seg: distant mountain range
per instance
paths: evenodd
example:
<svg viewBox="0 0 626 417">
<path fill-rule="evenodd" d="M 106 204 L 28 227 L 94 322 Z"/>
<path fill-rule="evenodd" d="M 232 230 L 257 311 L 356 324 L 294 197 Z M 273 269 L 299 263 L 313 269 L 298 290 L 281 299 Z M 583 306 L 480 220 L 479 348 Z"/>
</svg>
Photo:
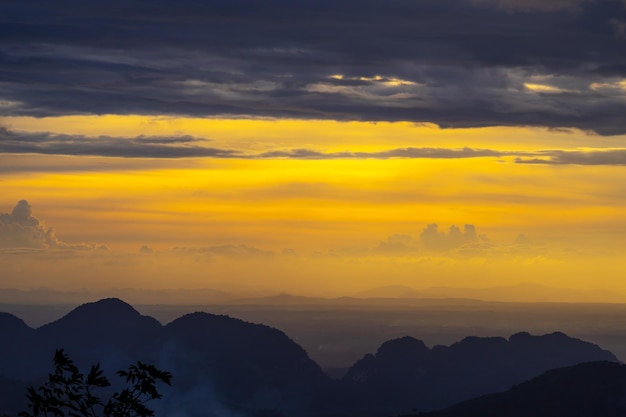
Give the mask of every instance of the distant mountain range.
<svg viewBox="0 0 626 417">
<path fill-rule="evenodd" d="M 223 291 L 211 289 L 179 289 L 157 290 L 127 288 L 89 291 L 85 290 L 67 291 L 60 291 L 47 288 L 40 288 L 25 290 L 6 288 L 0 289 L 0 303 L 11 304 L 28 304 L 32 305 L 43 304 L 47 305 L 64 304 L 75 304 L 106 297 L 123 297 L 135 304 L 192 304 L 202 304 L 228 301 L 236 298 L 233 294 Z"/>
<path fill-rule="evenodd" d="M 626 295 L 615 292 L 603 290 L 582 290 L 550 287 L 544 285 L 528 283 L 516 284 L 518 285 L 478 288 L 434 287 L 422 290 L 417 290 L 406 286 L 396 285 L 380 287 L 357 293 L 353 295 L 358 298 L 449 298 L 507 302 L 567 302 L 590 303 L 626 303 Z"/>
<path fill-rule="evenodd" d="M 154 405 L 159 415 L 214 416 L 233 415 L 239 417 L 282 416 L 300 417 L 327 416 L 380 416 L 446 407 L 471 397 L 505 390 L 549 369 L 590 361 L 617 361 L 613 355 L 597 346 L 557 333 L 541 336 L 519 333 L 508 339 L 470 337 L 450 346 L 437 346 L 430 349 L 417 339 L 408 337 L 385 342 L 377 351 L 354 364 L 342 380 L 329 379 L 300 346 L 279 330 L 229 317 L 199 312 L 185 315 L 165 325 L 150 317 L 142 315 L 120 299 L 106 299 L 82 305 L 60 319 L 36 329 L 29 328 L 21 319 L 6 313 L 0 314 L 0 402 L 0 413 L 14 414 L 25 407 L 24 396 L 19 394 L 27 384 L 37 384 L 51 369 L 53 352 L 62 347 L 83 370 L 98 361 L 109 374 L 138 360 L 154 364 L 174 375 L 172 388 L 165 391 L 165 398 Z"/>
<path fill-rule="evenodd" d="M 603 290 L 583 290 L 553 287 L 531 283 L 522 283 L 517 285 L 476 288 L 436 287 L 419 290 L 404 285 L 390 285 L 358 292 L 348 296 L 331 298 L 302 296 L 287 294 L 238 294 L 212 289 L 176 289 L 154 290 L 125 288 L 96 291 L 60 291 L 44 288 L 25 290 L 0 288 L 0 303 L 11 304 L 44 304 L 48 305 L 85 303 L 85 301 L 105 297 L 123 297 L 136 305 L 158 304 L 169 305 L 205 305 L 209 304 L 242 305 L 319 305 L 357 303 L 366 298 L 370 302 L 374 299 L 457 299 L 504 302 L 545 302 L 590 303 L 626 303 L 626 294 Z"/>
</svg>

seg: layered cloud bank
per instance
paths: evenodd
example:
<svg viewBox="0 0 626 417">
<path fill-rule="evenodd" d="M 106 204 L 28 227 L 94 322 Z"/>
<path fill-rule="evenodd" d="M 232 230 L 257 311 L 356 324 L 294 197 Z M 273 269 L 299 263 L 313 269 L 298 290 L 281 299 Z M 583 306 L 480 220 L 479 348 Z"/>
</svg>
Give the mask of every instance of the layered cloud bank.
<svg viewBox="0 0 626 417">
<path fill-rule="evenodd" d="M 270 1 L 206 2 L 180 1 L 174 6 L 160 2 L 144 8 L 132 2 L 105 2 L 88 8 L 77 7 L 74 0 L 51 2 L 4 3 L 0 8 L 4 33 L 0 42 L 0 108 L 5 115 L 52 116 L 66 114 L 154 114 L 210 116 L 240 116 L 348 120 L 403 120 L 434 123 L 445 127 L 515 125 L 574 127 L 607 135 L 626 133 L 625 102 L 626 62 L 624 58 L 626 6 L 622 0 L 510 1 L 483 0 L 363 1 L 354 0 L 303 2 Z"/>
</svg>

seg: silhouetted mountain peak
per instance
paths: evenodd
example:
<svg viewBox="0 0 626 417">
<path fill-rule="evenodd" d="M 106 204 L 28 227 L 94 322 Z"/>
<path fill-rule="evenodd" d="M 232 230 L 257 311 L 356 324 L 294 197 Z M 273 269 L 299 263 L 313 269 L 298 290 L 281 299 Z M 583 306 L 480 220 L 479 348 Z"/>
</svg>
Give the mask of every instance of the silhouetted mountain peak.
<svg viewBox="0 0 626 417">
<path fill-rule="evenodd" d="M 157 320 L 151 317 L 142 315 L 130 305 L 117 298 L 108 298 L 96 302 L 84 304 L 76 308 L 63 317 L 38 329 L 39 333 L 49 336 L 53 342 L 56 339 L 78 344 L 80 346 L 119 345 L 127 346 L 141 342 L 142 338 L 150 337 L 156 334 L 162 326 Z"/>
<path fill-rule="evenodd" d="M 92 325 L 97 323 L 114 321 L 120 324 L 127 322 L 132 322 L 148 318 L 149 319 L 156 322 L 156 320 L 142 315 L 129 304 L 117 298 L 107 298 L 95 302 L 82 304 L 60 319 L 50 324 L 61 323 L 67 323 L 71 322 L 76 324 L 81 323 Z"/>
<path fill-rule="evenodd" d="M 227 315 L 218 315 L 205 312 L 195 312 L 189 313 L 181 316 L 165 326 L 171 328 L 176 328 L 182 326 L 190 326 L 206 324 L 208 321 L 214 324 L 223 323 L 233 323 L 237 322 L 242 323 L 247 323 L 242 320 L 231 317 Z"/>
<path fill-rule="evenodd" d="M 77 316 L 83 316 L 97 319 L 102 317 L 115 318 L 121 318 L 125 319 L 133 317 L 140 316 L 140 313 L 127 303 L 117 298 L 106 298 L 95 302 L 82 304 L 67 315 L 66 317 Z"/>
<path fill-rule="evenodd" d="M 14 335 L 27 333 L 35 331 L 27 325 L 23 320 L 9 313 L 0 312 L 0 333 L 3 338 L 9 337 L 13 337 Z"/>
<path fill-rule="evenodd" d="M 489 351 L 502 351 L 506 349 L 509 342 L 504 337 L 483 337 L 469 336 L 450 346 L 451 351 L 457 350 L 465 352 L 465 354 L 483 354 L 483 355 Z"/>
<path fill-rule="evenodd" d="M 429 353 L 429 350 L 423 341 L 417 339 L 409 336 L 404 337 L 387 341 L 382 344 L 377 351 L 376 358 L 380 360 L 387 360 L 392 359 L 396 361 L 411 358 L 420 357 Z"/>
<path fill-rule="evenodd" d="M 600 356 L 595 359 L 598 360 L 617 361 L 617 358 L 610 352 L 602 349 L 595 344 L 571 337 L 561 332 L 556 332 L 548 334 L 535 336 L 526 333 L 520 333 L 512 335 L 509 339 L 510 349 L 521 354 L 529 355 L 542 356 L 547 359 L 549 356 L 558 357 L 565 361 L 558 366 L 566 366 L 578 362 L 583 358 L 591 354 Z"/>
<path fill-rule="evenodd" d="M 527 341 L 531 340 L 533 336 L 530 333 L 526 332 L 519 332 L 514 334 L 509 337 L 509 342 L 515 343 Z"/>
<path fill-rule="evenodd" d="M 216 394 L 230 404 L 245 404 L 256 403 L 255 407 L 275 408 L 277 403 L 287 410 L 291 407 L 299 408 L 316 396 L 322 386 L 327 383 L 327 378 L 317 364 L 309 358 L 305 350 L 280 330 L 265 325 L 252 323 L 227 316 L 199 312 L 186 315 L 166 325 L 161 337 L 161 344 L 166 348 L 160 356 L 171 363 L 178 363 L 177 375 L 183 379 L 192 379 L 199 367 L 209 374 Z M 297 411 L 292 415 L 300 415 Z"/>
<path fill-rule="evenodd" d="M 284 360 L 288 357 L 299 360 L 309 362 L 318 368 L 308 357 L 305 351 L 280 330 L 261 324 L 250 323 L 242 320 L 223 315 L 217 315 L 201 312 L 196 312 L 181 317 L 168 324 L 165 328 L 167 337 L 173 337 L 183 342 L 189 347 L 203 351 L 222 352 L 219 354 L 228 356 L 235 355 L 243 357 L 259 357 L 263 356 L 265 360 L 272 357 L 279 361 L 282 354 Z"/>
</svg>

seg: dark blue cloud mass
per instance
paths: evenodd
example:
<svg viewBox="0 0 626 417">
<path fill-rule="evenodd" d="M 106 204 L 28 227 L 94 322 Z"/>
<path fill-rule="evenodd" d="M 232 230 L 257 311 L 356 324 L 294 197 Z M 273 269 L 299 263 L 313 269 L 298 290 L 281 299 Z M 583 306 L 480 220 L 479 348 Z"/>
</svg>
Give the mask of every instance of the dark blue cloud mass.
<svg viewBox="0 0 626 417">
<path fill-rule="evenodd" d="M 157 114 L 203 116 L 254 116 L 349 120 L 402 120 L 437 123 L 443 127 L 517 125 L 579 128 L 605 134 L 626 134 L 626 3 L 622 0 L 308 0 L 119 1 L 89 2 L 72 0 L 46 1 L 1 1 L 0 6 L 0 115 L 123 114 Z"/>
</svg>

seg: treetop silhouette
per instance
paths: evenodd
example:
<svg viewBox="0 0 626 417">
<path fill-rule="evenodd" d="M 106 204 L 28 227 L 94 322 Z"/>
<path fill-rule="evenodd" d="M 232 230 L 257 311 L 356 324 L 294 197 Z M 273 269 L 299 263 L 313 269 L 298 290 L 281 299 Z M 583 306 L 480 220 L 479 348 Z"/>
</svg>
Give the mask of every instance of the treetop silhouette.
<svg viewBox="0 0 626 417">
<path fill-rule="evenodd" d="M 48 375 L 48 381 L 36 389 L 32 386 L 28 388 L 27 395 L 29 411 L 20 412 L 20 417 L 153 417 L 155 412 L 146 406 L 146 402 L 163 397 L 156 388 L 159 383 L 171 384 L 172 375 L 168 372 L 159 370 L 155 366 L 138 361 L 135 365 L 130 365 L 126 371 L 120 370 L 116 374 L 124 379 L 128 387 L 118 392 L 113 393 L 106 402 L 95 392 L 112 385 L 104 374 L 99 364 L 93 365 L 86 376 L 82 373 L 64 351 L 60 348 L 54 355 L 54 372 Z"/>
</svg>

